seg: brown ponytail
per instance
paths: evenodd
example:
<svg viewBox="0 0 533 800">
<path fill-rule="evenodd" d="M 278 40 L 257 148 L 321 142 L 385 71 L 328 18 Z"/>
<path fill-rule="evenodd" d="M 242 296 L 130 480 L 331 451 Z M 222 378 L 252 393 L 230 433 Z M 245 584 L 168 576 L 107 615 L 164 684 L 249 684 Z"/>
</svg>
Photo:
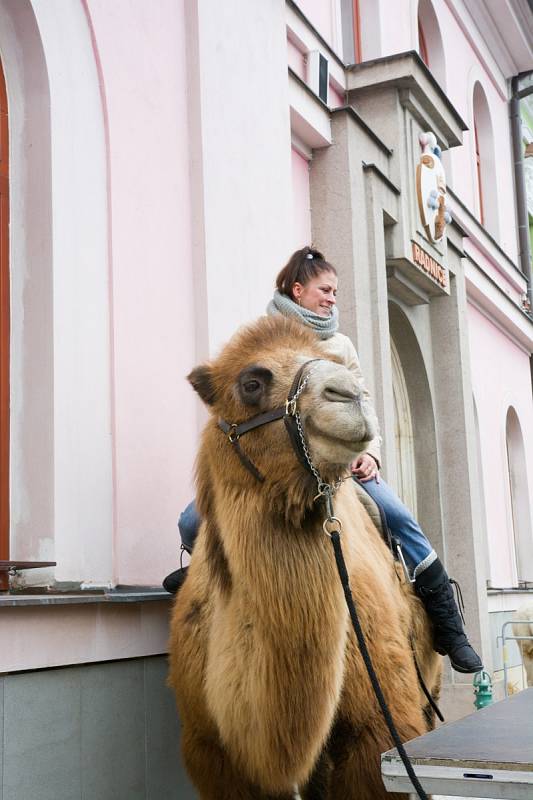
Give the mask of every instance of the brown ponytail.
<svg viewBox="0 0 533 800">
<path fill-rule="evenodd" d="M 304 287 L 310 279 L 319 275 L 323 272 L 327 271 L 337 275 L 336 269 L 328 262 L 325 259 L 321 252 L 311 247 L 307 246 L 294 252 L 285 266 L 280 272 L 276 279 L 276 287 L 280 293 L 288 296 L 293 300 L 292 289 L 295 283 L 301 283 Z"/>
</svg>

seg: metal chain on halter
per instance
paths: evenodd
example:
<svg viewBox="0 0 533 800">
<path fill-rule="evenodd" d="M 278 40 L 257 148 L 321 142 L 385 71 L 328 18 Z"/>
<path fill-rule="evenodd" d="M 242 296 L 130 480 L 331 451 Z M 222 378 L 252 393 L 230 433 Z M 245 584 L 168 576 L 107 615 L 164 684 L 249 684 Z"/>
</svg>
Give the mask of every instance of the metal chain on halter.
<svg viewBox="0 0 533 800">
<path fill-rule="evenodd" d="M 311 368 L 300 384 L 297 391 L 294 396 L 287 404 L 287 412 L 294 416 L 304 456 L 311 471 L 317 482 L 318 494 L 314 497 L 315 502 L 319 497 L 323 497 L 326 503 L 327 517 L 323 524 L 324 532 L 330 537 L 332 530 L 337 530 L 340 534 L 342 527 L 340 520 L 334 516 L 333 505 L 333 497 L 341 485 L 344 479 L 339 477 L 333 484 L 326 483 L 313 463 L 307 444 L 300 415 L 297 410 L 297 401 L 305 388 L 313 371 L 319 366 L 317 364 Z M 327 529 L 333 524 L 333 529 Z"/>
<path fill-rule="evenodd" d="M 296 416 L 296 405 L 297 401 L 301 395 L 307 384 L 312 374 L 318 367 L 318 362 L 309 370 L 304 379 L 300 383 L 297 390 L 294 395 L 291 399 L 286 401 L 286 413 L 292 416 Z M 316 360 L 321 362 L 321 359 Z"/>
<path fill-rule="evenodd" d="M 327 529 L 326 524 L 333 522 L 337 523 L 336 529 L 340 532 L 342 528 L 340 521 L 334 516 L 333 505 L 333 497 L 343 482 L 343 478 L 338 478 L 334 483 L 329 484 L 324 481 L 312 461 L 310 453 L 305 438 L 301 418 L 297 410 L 294 415 L 301 444 L 304 455 L 309 467 L 317 482 L 318 494 L 314 497 L 315 502 L 319 497 L 323 497 L 326 503 L 327 517 L 323 525 L 324 531 L 328 536 L 332 532 Z"/>
<path fill-rule="evenodd" d="M 322 496 L 325 500 L 327 516 L 323 523 L 323 531 L 331 540 L 333 546 L 335 558 L 353 628 L 372 687 L 392 738 L 414 788 L 421 800 L 429 800 L 415 772 L 399 736 L 374 669 L 356 609 L 349 582 L 349 576 L 343 556 L 340 539 L 342 528 L 342 522 L 334 516 L 333 497 L 344 480 L 340 478 L 332 484 L 326 483 L 313 463 L 306 441 L 300 416 L 297 410 L 296 403 L 316 366 L 309 371 L 292 399 L 286 403 L 286 413 L 294 417 L 301 443 L 302 449 L 310 470 L 317 481 L 318 493 L 315 500 Z M 294 798 L 300 797 L 295 786 Z"/>
</svg>

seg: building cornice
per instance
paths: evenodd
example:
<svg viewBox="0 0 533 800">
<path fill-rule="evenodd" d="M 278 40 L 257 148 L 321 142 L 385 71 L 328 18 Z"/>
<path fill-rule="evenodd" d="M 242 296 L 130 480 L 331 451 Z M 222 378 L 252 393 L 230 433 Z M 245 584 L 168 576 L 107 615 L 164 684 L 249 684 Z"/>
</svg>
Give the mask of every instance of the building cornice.
<svg viewBox="0 0 533 800">
<path fill-rule="evenodd" d="M 367 134 L 388 159 L 393 154 L 393 150 L 386 145 L 383 141 L 352 106 L 341 106 L 331 110 L 331 115 L 346 115 L 350 118 Z"/>
<path fill-rule="evenodd" d="M 509 78 L 518 73 L 531 69 L 533 62 L 533 15 L 526 0 L 463 0 L 464 5 L 475 23 L 489 51 L 505 78 Z"/>
<path fill-rule="evenodd" d="M 467 257 L 466 262 L 465 279 L 468 303 L 487 319 L 503 334 L 509 339 L 529 358 L 533 352 L 533 324 L 501 290 L 491 281 L 483 270 L 471 259 Z"/>
<path fill-rule="evenodd" d="M 362 161 L 363 172 L 370 173 L 375 175 L 389 188 L 391 192 L 397 196 L 401 196 L 401 190 L 375 163 Z"/>
<path fill-rule="evenodd" d="M 408 51 L 348 66 L 346 70 L 348 100 L 357 104 L 358 93 L 391 87 L 402 93 L 401 97 L 403 105 L 410 104 L 413 114 L 426 118 L 420 120 L 421 124 L 431 123 L 430 127 L 434 130 L 440 145 L 445 149 L 462 144 L 462 132 L 468 130 L 468 126 L 459 114 L 416 51 Z"/>
<path fill-rule="evenodd" d="M 451 201 L 452 218 L 457 219 L 465 233 L 482 252 L 494 266 L 509 282 L 517 291 L 524 292 L 527 287 L 527 278 L 520 269 L 499 244 L 454 192 L 449 185 L 446 192 Z"/>
</svg>

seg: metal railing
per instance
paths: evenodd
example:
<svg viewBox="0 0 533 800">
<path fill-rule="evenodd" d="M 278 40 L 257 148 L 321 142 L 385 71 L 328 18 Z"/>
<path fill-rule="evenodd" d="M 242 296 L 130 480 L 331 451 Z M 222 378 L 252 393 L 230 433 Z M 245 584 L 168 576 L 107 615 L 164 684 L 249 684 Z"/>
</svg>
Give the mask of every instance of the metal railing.
<svg viewBox="0 0 533 800">
<path fill-rule="evenodd" d="M 513 619 L 505 622 L 502 627 L 502 634 L 496 637 L 497 644 L 501 639 L 502 645 L 502 655 L 504 675 L 504 687 L 505 697 L 508 697 L 508 681 L 509 659 L 509 655 L 506 641 L 511 640 L 529 640 L 533 641 L 533 635 L 521 636 L 507 635 L 505 630 L 509 625 L 518 624 L 532 624 L 532 619 Z M 522 661 L 522 667 L 524 667 L 522 653 L 520 649 L 520 653 Z"/>
</svg>

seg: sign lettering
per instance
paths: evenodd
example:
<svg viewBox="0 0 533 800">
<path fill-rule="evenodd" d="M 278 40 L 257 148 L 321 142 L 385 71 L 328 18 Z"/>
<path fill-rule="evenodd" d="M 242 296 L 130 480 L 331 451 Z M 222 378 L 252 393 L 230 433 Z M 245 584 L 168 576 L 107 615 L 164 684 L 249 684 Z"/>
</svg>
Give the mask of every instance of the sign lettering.
<svg viewBox="0 0 533 800">
<path fill-rule="evenodd" d="M 413 262 L 436 282 L 445 289 L 447 289 L 448 281 L 447 269 L 443 267 L 416 243 L 412 241 L 412 250 Z"/>
</svg>

